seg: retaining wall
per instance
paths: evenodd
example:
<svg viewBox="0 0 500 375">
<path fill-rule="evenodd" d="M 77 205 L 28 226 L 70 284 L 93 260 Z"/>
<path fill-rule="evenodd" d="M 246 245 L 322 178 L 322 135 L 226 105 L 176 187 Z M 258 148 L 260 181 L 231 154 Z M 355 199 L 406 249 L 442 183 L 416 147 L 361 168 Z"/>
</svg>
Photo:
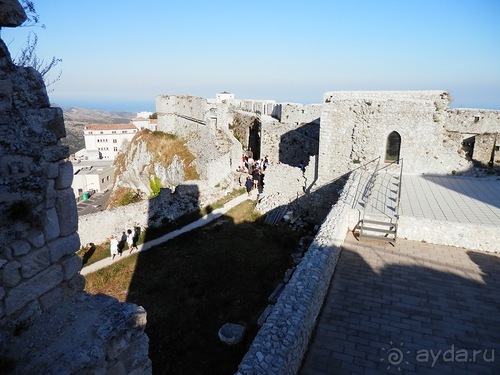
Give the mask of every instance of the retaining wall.
<svg viewBox="0 0 500 375">
<path fill-rule="evenodd" d="M 349 190 L 352 185 L 352 177 L 345 186 L 338 201 L 333 207 L 325 220 L 311 245 L 294 272 L 292 277 L 285 287 L 268 318 L 261 328 L 239 366 L 237 374 L 296 374 L 300 368 L 303 357 L 307 350 L 314 327 L 332 278 L 348 228 L 352 213 L 348 201 Z"/>
</svg>

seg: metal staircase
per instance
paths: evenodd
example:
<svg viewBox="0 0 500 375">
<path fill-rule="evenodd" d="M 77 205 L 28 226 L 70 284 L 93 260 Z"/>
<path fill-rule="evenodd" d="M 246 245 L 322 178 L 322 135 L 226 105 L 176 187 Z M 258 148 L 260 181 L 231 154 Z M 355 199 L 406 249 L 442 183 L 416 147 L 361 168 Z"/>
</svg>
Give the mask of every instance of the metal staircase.
<svg viewBox="0 0 500 375">
<path fill-rule="evenodd" d="M 359 233 L 359 238 L 363 238 L 388 242 L 392 243 L 396 243 L 398 225 L 402 170 L 402 159 L 397 163 L 384 164 L 381 168 L 378 162 L 363 190 L 359 204 L 362 208 L 362 217 L 358 225 Z"/>
</svg>

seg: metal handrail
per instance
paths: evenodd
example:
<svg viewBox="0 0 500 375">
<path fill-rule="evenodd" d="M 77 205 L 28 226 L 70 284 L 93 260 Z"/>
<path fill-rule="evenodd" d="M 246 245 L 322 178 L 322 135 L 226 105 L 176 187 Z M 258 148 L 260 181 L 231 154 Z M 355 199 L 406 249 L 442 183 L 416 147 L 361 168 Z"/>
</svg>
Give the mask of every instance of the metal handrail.
<svg viewBox="0 0 500 375">
<path fill-rule="evenodd" d="M 367 169 L 366 168 L 367 166 L 372 163 L 376 161 L 377 161 L 377 167 L 380 161 L 380 157 L 377 157 L 366 163 L 350 171 L 349 173 L 353 172 L 361 168 Z M 352 207 L 353 209 L 356 203 L 361 183 L 361 177 L 360 175 L 356 189 L 352 205 Z M 375 168 L 375 172 L 377 170 L 376 166 Z M 372 175 L 373 176 L 369 178 L 371 178 L 374 176 Z"/>
<path fill-rule="evenodd" d="M 400 165 L 399 184 L 397 202 L 396 211 L 396 218 L 398 221 L 399 217 L 399 213 L 400 201 L 402 185 L 402 179 L 403 163 L 403 159 L 400 159 L 398 164 L 400 164 Z"/>
</svg>

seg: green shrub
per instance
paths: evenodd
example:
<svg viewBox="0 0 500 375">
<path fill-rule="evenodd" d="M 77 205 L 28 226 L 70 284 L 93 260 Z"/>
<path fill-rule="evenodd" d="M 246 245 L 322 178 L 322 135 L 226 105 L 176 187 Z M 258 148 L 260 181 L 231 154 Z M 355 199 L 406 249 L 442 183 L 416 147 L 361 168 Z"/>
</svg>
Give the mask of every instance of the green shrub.
<svg viewBox="0 0 500 375">
<path fill-rule="evenodd" d="M 157 176 L 153 176 L 149 181 L 151 192 L 151 193 L 150 197 L 152 198 L 157 197 L 160 192 L 161 188 L 163 187 L 160 180 Z"/>
</svg>

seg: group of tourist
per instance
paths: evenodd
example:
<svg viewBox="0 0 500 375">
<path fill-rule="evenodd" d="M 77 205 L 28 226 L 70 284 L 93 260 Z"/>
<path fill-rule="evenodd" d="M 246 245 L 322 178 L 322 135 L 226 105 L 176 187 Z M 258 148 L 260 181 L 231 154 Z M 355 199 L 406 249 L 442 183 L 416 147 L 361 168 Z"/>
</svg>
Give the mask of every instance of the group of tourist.
<svg viewBox="0 0 500 375">
<path fill-rule="evenodd" d="M 259 194 L 263 192 L 265 171 L 269 163 L 269 160 L 267 155 L 262 159 L 254 160 L 252 151 L 248 150 L 247 152 L 242 155 L 242 161 L 243 165 L 238 168 L 237 171 L 244 172 L 248 174 L 245 181 L 245 187 L 248 195 L 250 195 L 253 189 L 257 189 Z"/>
<path fill-rule="evenodd" d="M 130 255 L 134 249 L 138 251 L 137 244 L 137 237 L 136 232 L 131 229 L 127 229 L 126 231 L 123 231 L 120 240 L 113 234 L 111 235 L 110 240 L 110 248 L 111 258 L 114 259 L 118 254 L 121 258 L 123 252 L 125 249 L 125 243 L 128 247 L 129 253 Z"/>
</svg>

